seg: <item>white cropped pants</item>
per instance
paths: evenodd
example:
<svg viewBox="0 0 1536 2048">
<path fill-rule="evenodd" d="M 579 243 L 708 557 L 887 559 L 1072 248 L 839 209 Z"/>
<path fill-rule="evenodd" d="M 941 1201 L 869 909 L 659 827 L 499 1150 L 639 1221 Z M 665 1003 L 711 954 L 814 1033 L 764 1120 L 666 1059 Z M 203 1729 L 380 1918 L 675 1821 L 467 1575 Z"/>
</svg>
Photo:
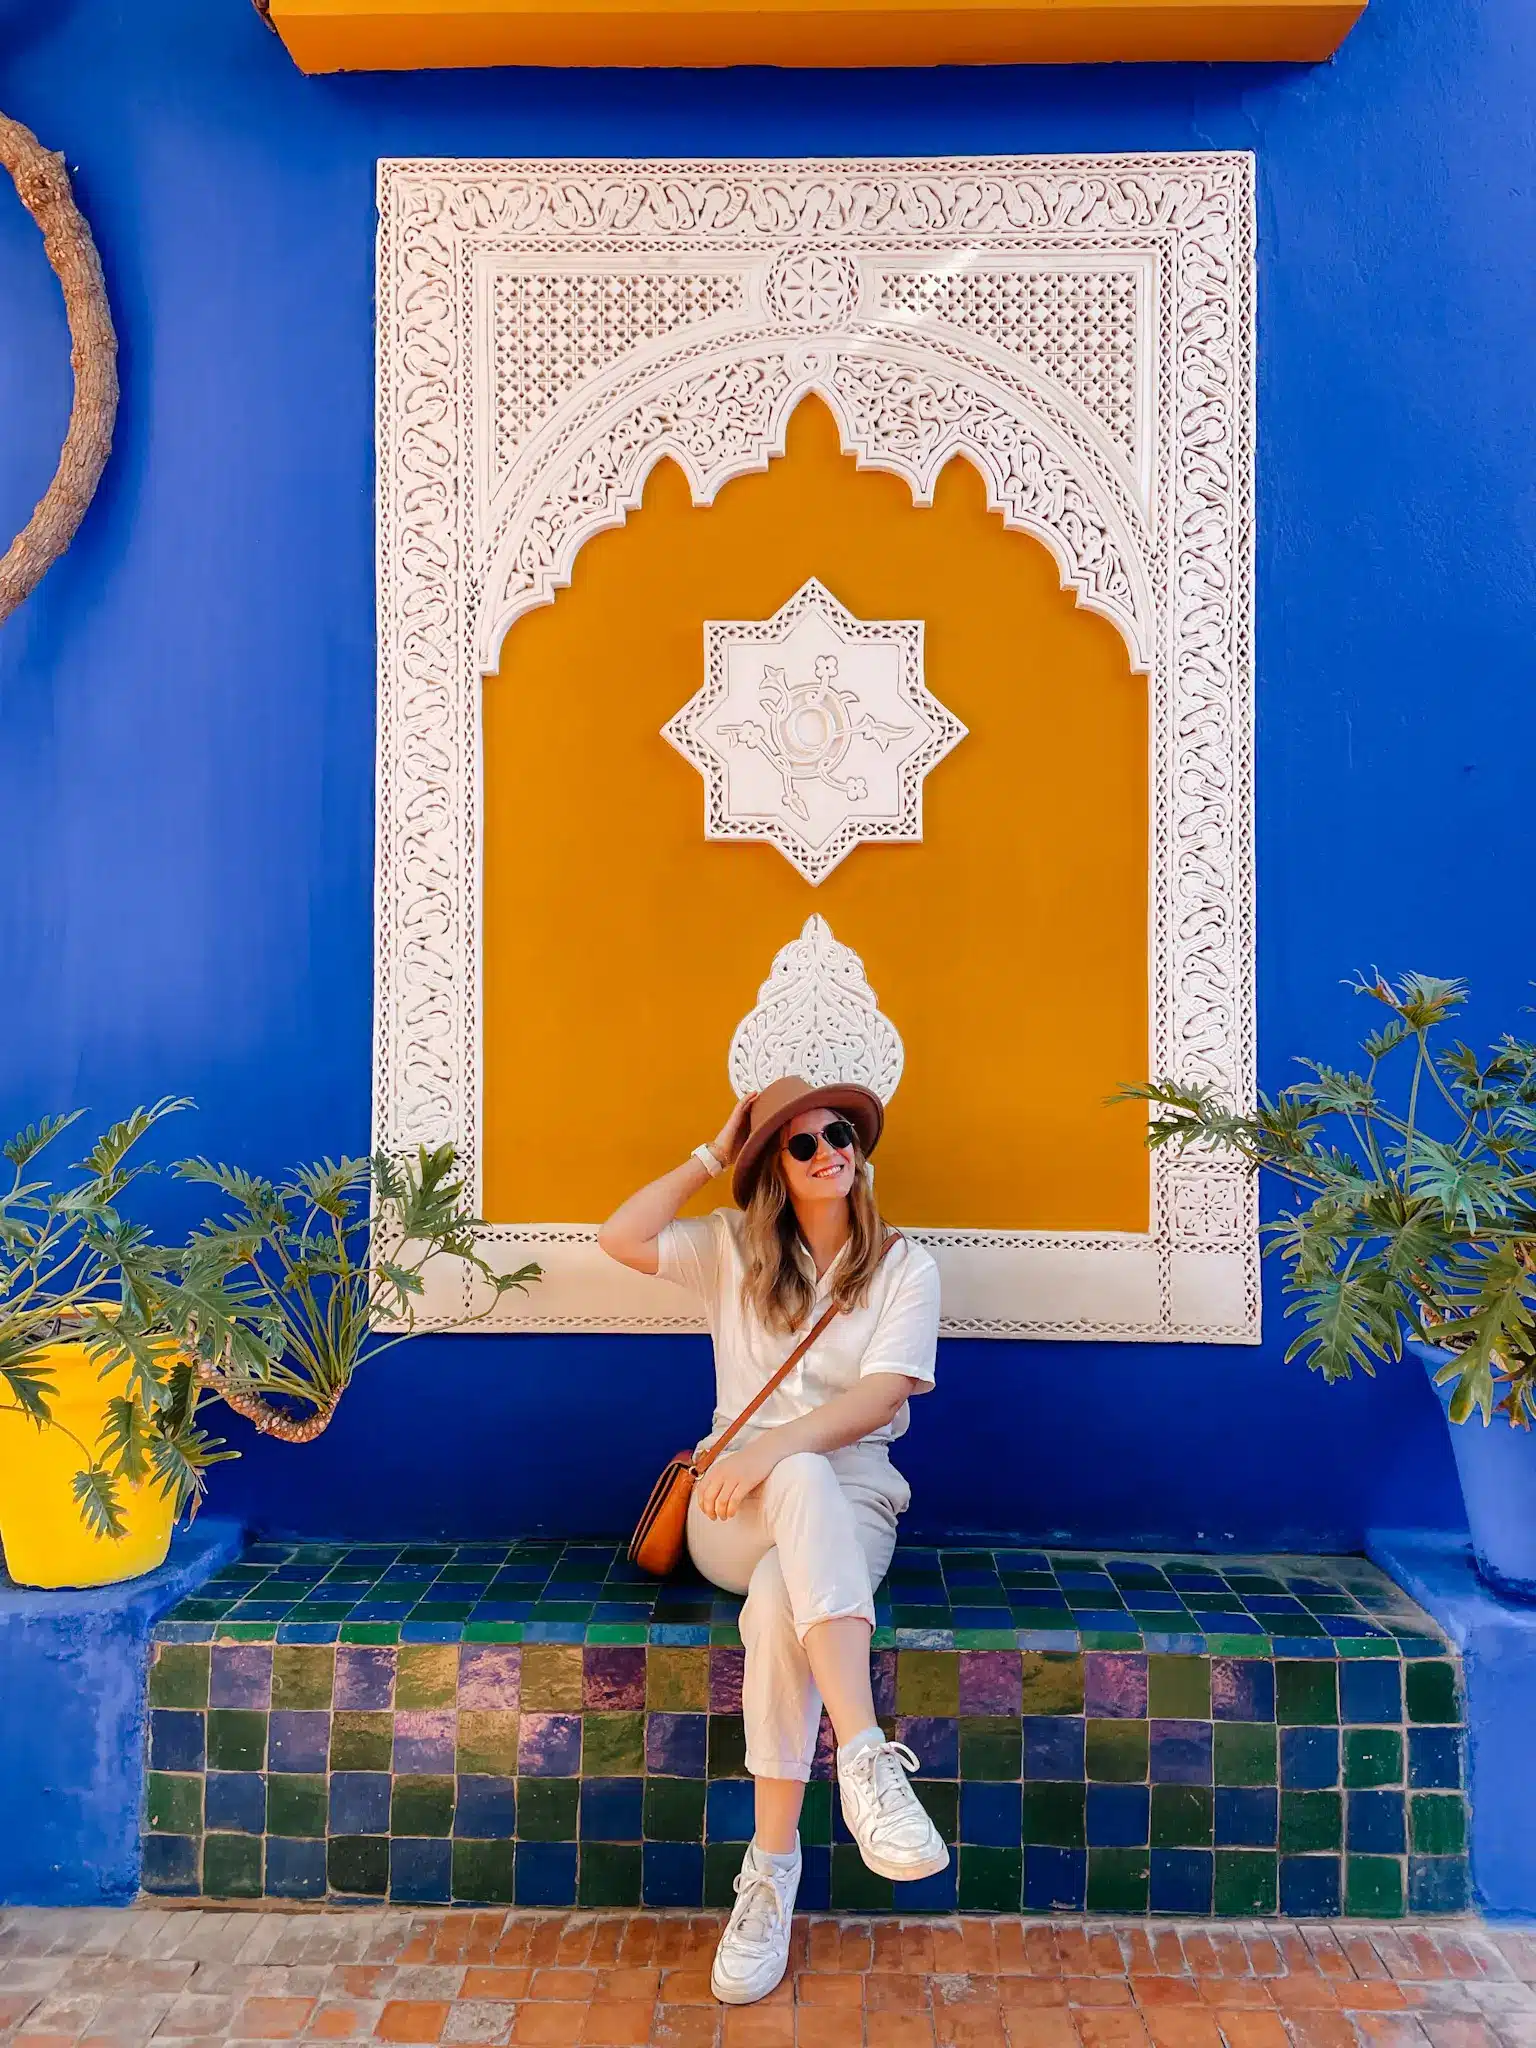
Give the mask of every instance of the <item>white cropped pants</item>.
<svg viewBox="0 0 1536 2048">
<path fill-rule="evenodd" d="M 739 1622 L 745 1649 L 743 1697 L 747 1769 L 753 1776 L 808 1780 L 823 1706 L 803 1648 L 805 1632 L 822 1621 L 855 1616 L 874 1626 L 873 1591 L 888 1570 L 895 1545 L 897 1518 L 910 1503 L 910 1488 L 891 1464 L 884 1444 L 864 1443 L 826 1454 L 798 1453 L 783 1460 L 729 1521 L 710 1520 L 693 1500 L 687 1520 L 688 1549 L 699 1572 L 722 1589 L 747 1595 Z"/>
</svg>

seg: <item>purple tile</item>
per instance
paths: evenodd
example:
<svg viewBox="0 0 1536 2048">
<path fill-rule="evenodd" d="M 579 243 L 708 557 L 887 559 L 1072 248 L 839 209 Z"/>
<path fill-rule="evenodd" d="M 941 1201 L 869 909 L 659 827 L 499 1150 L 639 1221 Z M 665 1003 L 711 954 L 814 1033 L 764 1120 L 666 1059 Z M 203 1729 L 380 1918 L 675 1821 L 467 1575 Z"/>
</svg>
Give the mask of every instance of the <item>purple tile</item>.
<svg viewBox="0 0 1536 2048">
<path fill-rule="evenodd" d="M 813 1779 L 820 1781 L 834 1779 L 836 1774 L 836 1735 L 824 1710 L 819 1724 L 811 1771 Z"/>
<path fill-rule="evenodd" d="M 1150 1725 L 1150 1778 L 1153 1783 L 1210 1784 L 1212 1780 L 1213 1729 L 1211 1723 L 1183 1720 L 1153 1720 Z"/>
<path fill-rule="evenodd" d="M 710 1650 L 710 1712 L 717 1714 L 740 1713 L 745 1650 L 730 1646 L 716 1646 Z"/>
<path fill-rule="evenodd" d="M 282 1709 L 271 1712 L 269 1726 L 269 1770 L 273 1772 L 324 1772 L 327 1768 L 331 1716 L 327 1711 Z"/>
<path fill-rule="evenodd" d="M 893 1649 L 880 1649 L 871 1654 L 871 1674 L 873 1695 L 877 1718 L 894 1716 L 896 1697 L 897 1652 Z"/>
<path fill-rule="evenodd" d="M 919 1757 L 924 1774 L 952 1780 L 958 1777 L 958 1721 L 948 1717 L 902 1717 L 896 1721 L 896 1739 L 906 1744 Z"/>
<path fill-rule="evenodd" d="M 394 1646 L 370 1646 L 342 1644 L 337 1649 L 334 1699 L 337 1710 L 364 1711 L 387 1710 L 393 1706 L 396 1654 Z"/>
<path fill-rule="evenodd" d="M 398 1774 L 448 1774 L 453 1772 L 457 1715 L 452 1709 L 398 1711 L 394 1718 L 393 1770 Z"/>
<path fill-rule="evenodd" d="M 1274 1665 L 1268 1659 L 1256 1658 L 1213 1658 L 1211 1665 L 1212 1709 L 1215 1720 L 1236 1721 L 1272 1721 L 1275 1716 L 1275 1692 Z"/>
<path fill-rule="evenodd" d="M 460 1653 L 457 1699 L 460 1709 L 483 1710 L 516 1710 L 520 1704 L 520 1681 L 521 1649 L 517 1644 L 463 1644 Z"/>
<path fill-rule="evenodd" d="M 992 1651 L 964 1650 L 959 1653 L 959 1710 L 962 1715 L 1014 1716 L 1020 1714 L 1022 1703 L 1022 1662 L 1018 1651 Z"/>
<path fill-rule="evenodd" d="M 270 1704 L 273 1651 L 271 1645 L 253 1644 L 216 1645 L 210 1651 L 210 1706 L 266 1710 Z"/>
<path fill-rule="evenodd" d="M 561 1713 L 531 1713 L 522 1715 L 519 1727 L 518 1754 L 518 1775 L 559 1777 L 580 1775 L 581 1715 Z M 702 1723 L 705 1717 L 694 1717 Z"/>
<path fill-rule="evenodd" d="M 599 1646 L 586 1646 L 583 1651 L 583 1701 L 586 1709 L 597 1711 L 642 1711 L 645 1704 L 645 1675 L 646 1653 L 644 1646 Z"/>
<path fill-rule="evenodd" d="M 707 1714 L 697 1713 L 654 1712 L 648 1715 L 646 1725 L 646 1770 L 663 1775 L 703 1778 L 706 1766 Z"/>
<path fill-rule="evenodd" d="M 1148 1668 L 1145 1654 L 1090 1652 L 1085 1655 L 1085 1712 L 1089 1718 L 1144 1718 L 1148 1711 Z"/>
</svg>

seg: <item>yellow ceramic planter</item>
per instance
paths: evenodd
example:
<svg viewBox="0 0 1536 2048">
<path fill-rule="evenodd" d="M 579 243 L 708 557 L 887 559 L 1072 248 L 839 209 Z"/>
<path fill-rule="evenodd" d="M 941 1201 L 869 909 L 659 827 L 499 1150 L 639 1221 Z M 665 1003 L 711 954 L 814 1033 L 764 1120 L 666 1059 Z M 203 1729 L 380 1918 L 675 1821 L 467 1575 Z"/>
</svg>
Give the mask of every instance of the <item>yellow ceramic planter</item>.
<svg viewBox="0 0 1536 2048">
<path fill-rule="evenodd" d="M 44 1588 L 94 1586 L 134 1578 L 159 1567 L 167 1555 L 174 1519 L 173 1503 L 152 1486 L 120 1483 L 119 1498 L 127 1528 L 119 1539 L 100 1536 L 87 1526 L 72 1493 L 72 1481 L 86 1460 L 65 1429 L 93 1449 L 102 1433 L 108 1400 L 127 1391 L 127 1366 L 102 1374 L 82 1343 L 60 1342 L 37 1354 L 37 1364 L 47 1371 L 56 1389 L 49 1406 L 62 1427 L 39 1430 L 22 1415 L 0 1409 L 0 1539 L 9 1576 L 18 1584 Z"/>
</svg>

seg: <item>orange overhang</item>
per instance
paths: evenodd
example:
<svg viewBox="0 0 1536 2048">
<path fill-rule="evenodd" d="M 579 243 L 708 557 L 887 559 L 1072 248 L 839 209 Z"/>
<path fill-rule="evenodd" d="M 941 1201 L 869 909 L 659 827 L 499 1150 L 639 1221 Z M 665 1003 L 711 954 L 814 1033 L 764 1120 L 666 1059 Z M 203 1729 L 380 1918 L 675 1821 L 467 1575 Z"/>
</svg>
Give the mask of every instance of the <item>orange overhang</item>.
<svg viewBox="0 0 1536 2048">
<path fill-rule="evenodd" d="M 958 64 L 1213 61 L 1315 62 L 1334 53 L 1363 9 L 1367 0 L 270 0 L 270 19 L 305 72 L 520 65 L 561 67 L 770 65 L 785 67 L 866 67 Z"/>
</svg>

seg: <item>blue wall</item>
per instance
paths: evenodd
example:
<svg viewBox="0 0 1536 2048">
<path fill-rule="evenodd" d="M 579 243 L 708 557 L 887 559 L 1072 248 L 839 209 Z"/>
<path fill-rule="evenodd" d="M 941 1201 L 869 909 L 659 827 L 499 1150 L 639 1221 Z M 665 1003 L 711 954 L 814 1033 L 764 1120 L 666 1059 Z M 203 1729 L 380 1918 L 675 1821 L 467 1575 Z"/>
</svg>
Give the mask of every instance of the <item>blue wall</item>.
<svg viewBox="0 0 1536 2048">
<path fill-rule="evenodd" d="M 81 1101 L 107 1112 L 172 1089 L 198 1098 L 177 1145 L 275 1166 L 368 1143 L 372 735 L 371 300 L 374 159 L 381 154 L 681 154 L 1254 149 L 1260 178 L 1260 1011 L 1265 1081 L 1279 1086 L 1293 1053 L 1344 1054 L 1363 1022 L 1340 977 L 1370 963 L 1472 976 L 1480 1032 L 1509 1028 L 1528 995 L 1533 447 L 1530 98 L 1536 27 L 1529 0 L 1376 0 L 1334 64 L 1318 68 L 1155 68 L 881 74 L 467 74 L 304 80 L 243 0 L 0 0 L 0 105 L 66 151 L 101 246 L 122 337 L 123 409 L 112 467 L 74 550 L 0 636 L 0 948 L 8 983 L 0 1123 Z M 1284 1362 L 1276 1314 L 1263 1350 L 950 1343 L 902 1459 L 917 1485 L 914 1530 L 1014 1529 L 1123 1543 L 1357 1545 L 1370 1525 L 1455 1525 L 1461 1510 L 1437 1406 L 1417 1367 L 1334 1391 Z M 316 1448 L 262 1447 L 215 1476 L 218 1509 L 308 1533 L 616 1527 L 633 1511 L 652 1467 L 705 1413 L 707 1361 L 697 1341 L 479 1338 L 424 1340 L 381 1361 Z M 69 400 L 62 317 L 30 223 L 0 193 L 0 527 L 12 531 L 47 478 Z"/>
</svg>

